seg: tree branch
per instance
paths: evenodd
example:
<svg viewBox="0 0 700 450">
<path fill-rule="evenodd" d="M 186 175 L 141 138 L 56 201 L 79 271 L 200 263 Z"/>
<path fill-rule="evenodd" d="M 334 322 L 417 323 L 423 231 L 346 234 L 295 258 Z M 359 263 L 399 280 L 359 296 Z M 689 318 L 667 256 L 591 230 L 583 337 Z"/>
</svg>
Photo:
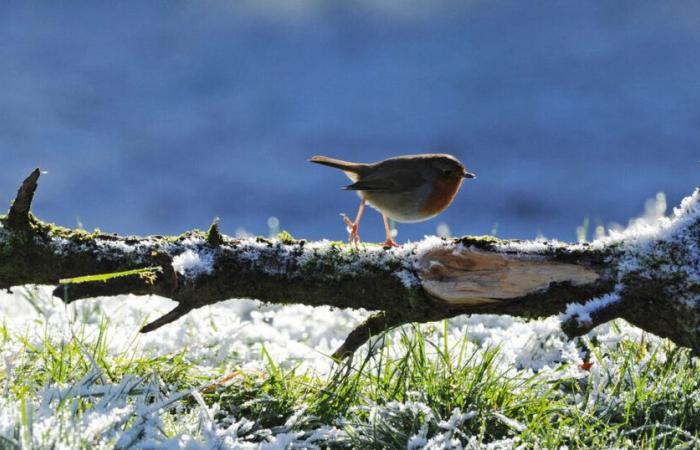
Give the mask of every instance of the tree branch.
<svg viewBox="0 0 700 450">
<path fill-rule="evenodd" d="M 146 333 L 154 330 L 164 325 L 171 323 L 175 321 L 181 317 L 187 314 L 192 308 L 183 304 L 178 304 L 174 309 L 152 322 L 142 327 L 140 331 L 142 333 Z"/>
<path fill-rule="evenodd" d="M 362 308 L 377 312 L 352 332 L 334 355 L 342 358 L 352 353 L 372 336 L 404 323 L 439 320 L 461 314 L 488 313 L 533 317 L 562 314 L 563 328 L 570 336 L 582 334 L 599 324 L 619 316 L 657 335 L 668 337 L 700 354 L 700 193 L 688 197 L 672 217 L 640 231 L 634 230 L 590 244 L 570 244 L 554 241 L 517 241 L 483 237 L 451 239 L 430 238 L 394 249 L 364 243 L 359 249 L 341 243 L 294 240 L 287 234 L 278 239 L 236 239 L 220 234 L 217 219 L 207 233 L 195 231 L 178 236 L 126 237 L 61 228 L 35 219 L 29 212 L 39 173 L 37 169 L 22 185 L 8 216 L 0 217 L 0 289 L 28 283 L 58 285 L 60 280 L 99 274 L 113 274 L 109 276 L 74 280 L 58 287 L 54 294 L 68 302 L 91 297 L 124 294 L 159 295 L 179 302 L 177 308 L 141 329 L 145 333 L 172 322 L 193 309 L 231 298 L 253 298 L 276 304 L 301 303 L 314 306 L 327 305 L 343 308 Z"/>
<path fill-rule="evenodd" d="M 379 312 L 371 316 L 353 330 L 348 336 L 343 343 L 331 356 L 335 359 L 343 359 L 352 355 L 355 351 L 372 337 L 377 336 L 389 330 L 394 327 L 402 324 L 401 319 L 397 315 L 389 316 L 384 312 Z"/>
</svg>

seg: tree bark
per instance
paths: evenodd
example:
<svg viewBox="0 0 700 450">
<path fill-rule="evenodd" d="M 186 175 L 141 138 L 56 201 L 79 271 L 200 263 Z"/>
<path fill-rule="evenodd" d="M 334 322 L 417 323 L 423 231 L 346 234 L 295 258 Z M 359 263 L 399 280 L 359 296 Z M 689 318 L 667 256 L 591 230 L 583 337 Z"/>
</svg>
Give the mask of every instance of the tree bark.
<svg viewBox="0 0 700 450">
<path fill-rule="evenodd" d="M 297 240 L 286 234 L 274 239 L 235 239 L 221 234 L 216 221 L 208 232 L 192 231 L 179 236 L 121 236 L 62 228 L 39 220 L 29 212 L 40 173 L 37 169 L 24 181 L 8 214 L 0 217 L 0 289 L 25 284 L 57 284 L 54 294 L 67 302 L 93 297 L 125 294 L 158 295 L 177 301 L 177 308 L 141 329 L 144 333 L 173 322 L 195 308 L 232 298 L 253 298 L 276 304 L 298 303 L 349 308 L 363 308 L 376 312 L 350 334 L 334 357 L 348 357 L 372 336 L 404 323 L 434 321 L 462 314 L 491 313 L 527 317 L 561 315 L 563 330 L 570 336 L 576 336 L 619 316 L 648 331 L 670 339 L 700 355 L 700 192 L 686 198 L 672 217 L 640 230 L 632 230 L 588 244 L 568 244 L 556 241 L 530 241 L 502 240 L 492 237 L 430 238 L 394 249 L 364 243 L 358 248 L 338 242 Z M 74 278 L 98 274 L 113 274 L 99 280 Z"/>
</svg>

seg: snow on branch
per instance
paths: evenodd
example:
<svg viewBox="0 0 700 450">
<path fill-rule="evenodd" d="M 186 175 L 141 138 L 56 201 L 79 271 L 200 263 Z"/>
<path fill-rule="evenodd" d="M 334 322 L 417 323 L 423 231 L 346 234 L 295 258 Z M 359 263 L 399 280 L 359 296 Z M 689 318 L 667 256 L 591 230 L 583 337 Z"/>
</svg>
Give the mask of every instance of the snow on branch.
<svg viewBox="0 0 700 450">
<path fill-rule="evenodd" d="M 236 239 L 221 234 L 216 220 L 208 232 L 192 231 L 179 236 L 118 236 L 63 228 L 37 220 L 29 211 L 39 176 L 38 169 L 24 182 L 8 215 L 0 218 L 0 289 L 29 283 L 58 285 L 54 294 L 66 301 L 127 293 L 164 296 L 178 302 L 177 308 L 143 328 L 144 333 L 174 321 L 195 308 L 233 298 L 252 298 L 279 304 L 297 303 L 366 309 L 375 312 L 351 334 L 335 356 L 347 357 L 372 336 L 404 323 L 433 321 L 469 313 L 491 313 L 530 317 L 561 315 L 563 329 L 572 337 L 619 316 L 649 331 L 667 337 L 700 353 L 700 210 L 697 191 L 685 200 L 671 217 L 639 224 L 591 243 L 570 244 L 546 240 L 526 241 L 502 240 L 491 237 L 467 237 L 452 239 L 431 237 L 390 250 L 374 244 L 363 244 L 357 249 L 339 242 L 295 240 L 285 233 L 276 239 L 256 238 Z"/>
</svg>

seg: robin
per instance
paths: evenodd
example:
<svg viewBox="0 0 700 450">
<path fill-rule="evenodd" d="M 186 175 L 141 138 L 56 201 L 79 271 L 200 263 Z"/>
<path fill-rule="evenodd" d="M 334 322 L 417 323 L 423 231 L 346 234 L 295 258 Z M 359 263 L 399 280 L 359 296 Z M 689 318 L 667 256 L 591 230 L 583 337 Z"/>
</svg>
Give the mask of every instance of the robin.
<svg viewBox="0 0 700 450">
<path fill-rule="evenodd" d="M 398 222 L 419 222 L 434 217 L 450 205 L 465 178 L 472 179 L 475 175 L 468 172 L 460 161 L 448 154 L 420 154 L 394 157 L 373 163 L 355 163 L 322 156 L 314 156 L 308 161 L 341 169 L 353 183 L 342 189 L 357 191 L 361 201 L 355 220 L 351 221 L 345 214 L 341 214 L 349 232 L 349 243 L 359 244 L 358 226 L 366 203 L 382 213 L 386 235 L 385 247 L 399 246 L 392 238 L 388 220 L 390 218 Z"/>
</svg>

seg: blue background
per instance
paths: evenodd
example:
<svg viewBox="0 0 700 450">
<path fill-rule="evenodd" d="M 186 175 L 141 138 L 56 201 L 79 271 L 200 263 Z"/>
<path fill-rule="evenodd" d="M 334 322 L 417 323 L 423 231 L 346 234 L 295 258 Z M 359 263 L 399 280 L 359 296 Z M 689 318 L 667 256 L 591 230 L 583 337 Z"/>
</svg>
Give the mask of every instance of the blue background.
<svg viewBox="0 0 700 450">
<path fill-rule="evenodd" d="M 343 239 L 346 233 L 337 213 L 355 214 L 358 199 L 339 188 L 348 182 L 340 172 L 305 162 L 316 153 L 358 161 L 373 161 L 400 154 L 440 151 L 457 155 L 478 178 L 465 184 L 451 208 L 436 219 L 418 224 L 399 224 L 399 242 L 434 233 L 439 222 L 447 222 L 453 234 L 485 234 L 496 228 L 498 236 L 532 238 L 538 234 L 573 241 L 576 227 L 588 216 L 593 224 L 622 223 L 643 212 L 644 200 L 663 190 L 673 206 L 698 184 L 700 149 L 700 2 L 562 1 L 363 1 L 359 2 L 258 0 L 235 2 L 3 2 L 0 10 L 0 193 L 9 204 L 21 179 L 36 165 L 49 172 L 42 180 L 34 211 L 45 220 L 126 234 L 178 233 L 194 227 L 206 228 L 215 215 L 228 235 L 241 228 L 256 234 L 268 234 L 267 217 L 278 217 L 282 228 L 299 237 Z M 375 242 L 383 239 L 380 215 L 370 211 L 362 222 L 361 237 Z"/>
</svg>

